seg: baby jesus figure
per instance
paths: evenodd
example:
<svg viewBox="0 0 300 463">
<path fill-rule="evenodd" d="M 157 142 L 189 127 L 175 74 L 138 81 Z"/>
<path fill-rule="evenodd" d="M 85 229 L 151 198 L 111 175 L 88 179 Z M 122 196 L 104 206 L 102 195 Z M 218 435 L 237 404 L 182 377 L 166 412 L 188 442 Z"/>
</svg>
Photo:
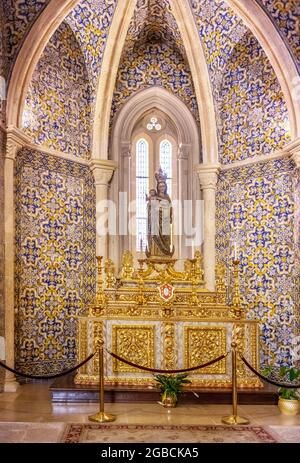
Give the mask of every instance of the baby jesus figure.
<svg viewBox="0 0 300 463">
<path fill-rule="evenodd" d="M 150 189 L 149 193 L 149 197 L 146 193 L 146 200 L 147 202 L 152 200 L 156 200 L 157 198 L 157 193 L 155 189 Z"/>
</svg>

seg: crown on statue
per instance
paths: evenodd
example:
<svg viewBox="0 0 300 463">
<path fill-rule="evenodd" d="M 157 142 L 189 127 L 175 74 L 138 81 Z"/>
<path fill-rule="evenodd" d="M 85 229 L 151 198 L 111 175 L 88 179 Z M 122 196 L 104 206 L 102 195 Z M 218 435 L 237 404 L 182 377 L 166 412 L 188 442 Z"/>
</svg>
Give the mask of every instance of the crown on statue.
<svg viewBox="0 0 300 463">
<path fill-rule="evenodd" d="M 166 182 L 167 178 L 167 174 L 165 174 L 162 170 L 160 166 L 158 173 L 157 171 L 155 174 L 155 176 L 157 183 L 162 182 Z"/>
</svg>

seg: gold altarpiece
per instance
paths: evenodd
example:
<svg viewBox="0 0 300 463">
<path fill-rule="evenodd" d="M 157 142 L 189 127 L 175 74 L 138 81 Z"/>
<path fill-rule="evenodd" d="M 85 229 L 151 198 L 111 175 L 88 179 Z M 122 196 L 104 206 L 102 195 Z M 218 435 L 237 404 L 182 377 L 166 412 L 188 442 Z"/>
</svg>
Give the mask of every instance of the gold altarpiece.
<svg viewBox="0 0 300 463">
<path fill-rule="evenodd" d="M 202 256 L 198 250 L 195 254 L 195 258 L 186 260 L 184 264 L 184 271 L 180 272 L 175 269 L 176 260 L 171 258 L 139 259 L 139 268 L 134 268 L 132 254 L 128 251 L 124 253 L 120 275 L 116 275 L 113 262 L 108 259 L 103 263 L 102 258 L 98 257 L 98 275 L 96 303 L 88 308 L 86 315 L 79 317 L 79 363 L 95 351 L 99 340 L 103 340 L 106 349 L 138 365 L 154 368 L 173 370 L 192 367 L 205 363 L 229 351 L 234 330 L 239 350 L 257 370 L 258 366 L 258 320 L 247 320 L 240 302 L 238 268 L 238 261 L 234 266 L 234 278 L 232 304 L 227 303 L 227 289 L 225 283 L 225 268 L 219 264 L 216 269 L 216 290 L 212 292 L 205 289 L 205 282 L 202 267 Z M 118 385 L 147 386 L 154 384 L 152 374 L 132 367 L 113 358 L 108 353 L 105 357 L 105 385 Z M 220 388 L 231 386 L 231 357 L 229 354 L 224 360 L 189 375 L 193 387 Z M 80 369 L 75 379 L 76 384 L 94 384 L 98 382 L 98 360 L 96 356 Z M 237 368 L 238 386 L 245 388 L 261 387 L 260 381 L 238 360 Z"/>
</svg>

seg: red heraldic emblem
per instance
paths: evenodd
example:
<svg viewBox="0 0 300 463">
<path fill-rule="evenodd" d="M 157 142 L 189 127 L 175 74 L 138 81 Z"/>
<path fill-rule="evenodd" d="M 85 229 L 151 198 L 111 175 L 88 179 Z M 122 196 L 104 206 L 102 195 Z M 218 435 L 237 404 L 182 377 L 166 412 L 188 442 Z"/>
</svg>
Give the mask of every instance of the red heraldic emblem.
<svg viewBox="0 0 300 463">
<path fill-rule="evenodd" d="M 174 295 L 174 288 L 172 285 L 165 283 L 158 288 L 160 296 L 164 301 L 168 301 L 172 299 Z"/>
</svg>

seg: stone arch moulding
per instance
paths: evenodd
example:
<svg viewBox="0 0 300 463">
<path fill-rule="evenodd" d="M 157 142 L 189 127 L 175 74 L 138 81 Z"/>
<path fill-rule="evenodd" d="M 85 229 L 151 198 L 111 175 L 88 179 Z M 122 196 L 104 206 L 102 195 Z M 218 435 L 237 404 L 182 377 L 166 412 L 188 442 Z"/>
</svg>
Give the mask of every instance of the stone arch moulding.
<svg viewBox="0 0 300 463">
<path fill-rule="evenodd" d="M 218 163 L 218 142 L 217 127 L 214 100 L 205 54 L 196 26 L 189 2 L 189 0 L 172 0 L 171 5 L 171 9 L 180 32 L 190 68 L 194 84 L 199 111 L 201 130 L 203 161 L 204 164 L 214 164 Z"/>
<path fill-rule="evenodd" d="M 116 201 L 121 190 L 129 192 L 132 187 L 131 176 L 134 148 L 132 145 L 132 139 L 136 125 L 143 117 L 148 112 L 154 109 L 162 113 L 171 120 L 174 127 L 178 151 L 174 154 L 177 158 L 178 168 L 185 172 L 189 173 L 189 181 L 186 190 L 187 197 L 183 199 L 196 199 L 197 195 L 200 195 L 198 179 L 195 173 L 194 167 L 199 164 L 200 152 L 200 137 L 199 128 L 194 118 L 189 110 L 183 102 L 176 96 L 161 87 L 156 86 L 142 90 L 131 96 L 123 106 L 117 116 L 112 128 L 111 149 L 110 157 L 113 162 L 118 163 L 119 167 L 112 183 L 110 191 L 110 199 Z M 126 236 L 122 236 L 120 240 L 110 236 L 109 249 L 109 256 L 116 262 L 120 262 L 122 253 L 125 249 L 132 249 L 132 242 L 130 237 Z"/>
<path fill-rule="evenodd" d="M 15 63 L 8 88 L 7 103 L 7 125 L 20 128 L 23 107 L 31 77 L 39 59 L 51 37 L 60 24 L 73 8 L 78 4 L 80 0 L 52 0 L 34 24 L 26 38 Z M 298 75 L 295 65 L 284 43 L 272 22 L 253 0 L 227 0 L 228 3 L 247 25 L 258 39 L 271 62 L 280 81 L 287 102 L 291 125 L 292 137 L 295 138 L 300 135 L 300 101 L 293 97 L 293 78 Z M 124 0 L 118 3 L 110 30 L 103 61 L 103 76 L 101 72 L 98 90 L 93 137 L 93 158 L 107 158 L 108 131 L 109 127 L 110 106 L 116 74 L 110 69 L 117 69 L 129 24 L 136 4 L 136 0 Z M 203 159 L 205 163 L 217 161 L 216 154 L 217 147 L 216 126 L 209 121 L 204 125 L 208 117 L 215 121 L 211 90 L 199 85 L 197 75 L 204 81 L 208 82 L 207 67 L 201 67 L 203 52 L 200 41 L 190 8 L 187 0 L 172 0 L 172 9 L 183 39 L 196 89 L 202 127 L 203 145 Z M 201 99 L 205 95 L 210 98 Z M 109 54 L 114 56 L 109 59 Z"/>
<path fill-rule="evenodd" d="M 18 55 L 12 71 L 12 73 L 8 88 L 7 103 L 7 125 L 10 126 L 21 128 L 22 124 L 22 116 L 24 104 L 27 93 L 28 87 L 32 78 L 33 73 L 40 58 L 46 46 L 54 33 L 61 23 L 74 7 L 78 4 L 80 0 L 51 0 L 36 21 L 28 34 Z"/>
<path fill-rule="evenodd" d="M 292 140 L 300 136 L 300 99 L 294 96 L 293 80 L 298 74 L 297 68 L 284 41 L 269 17 L 254 0 L 225 0 L 234 12 L 244 23 L 258 40 L 273 67 L 280 84 L 286 101 L 290 123 Z M 194 81 L 199 109 L 203 142 L 203 163 L 213 163 L 218 162 L 217 149 L 218 144 L 217 139 L 213 97 L 205 56 L 188 0 L 172 0 L 171 7 L 183 40 Z"/>
<path fill-rule="evenodd" d="M 255 0 L 226 0 L 228 4 L 232 9 L 243 21 L 257 39 L 267 56 L 273 68 L 281 86 L 286 102 L 289 116 L 292 140 L 300 136 L 300 99 L 296 97 L 293 86 L 293 80 L 298 75 L 298 71 L 294 61 L 291 55 L 279 33 L 269 17 L 256 2 Z"/>
<path fill-rule="evenodd" d="M 172 0 L 171 7 L 182 37 L 194 83 L 199 110 L 202 138 L 203 163 L 215 163 L 218 159 L 218 145 L 214 105 L 211 86 L 204 54 L 192 14 L 189 4 L 187 0 Z M 109 125 L 113 92 L 118 68 L 128 29 L 134 10 L 136 0 L 126 0 L 127 8 L 124 7 L 123 18 L 119 19 L 115 13 L 104 55 L 101 74 L 98 87 L 93 134 L 93 145 L 92 156 L 96 159 L 107 159 L 108 153 Z"/>
<path fill-rule="evenodd" d="M 121 0 L 117 5 L 110 29 L 106 47 L 104 52 L 100 77 L 98 83 L 95 108 L 92 138 L 92 158 L 97 159 L 107 159 L 108 155 L 109 133 L 109 125 L 111 113 L 112 99 L 120 61 L 125 42 L 128 29 L 133 15 L 137 0 Z M 122 3 L 122 8 L 120 5 Z"/>
<path fill-rule="evenodd" d="M 201 128 L 203 159 L 204 164 L 218 163 L 218 143 L 215 112 L 211 86 L 205 56 L 188 0 L 172 0 L 171 7 L 182 37 L 194 83 L 199 110 Z M 300 135 L 300 102 L 295 101 L 292 97 L 293 93 L 292 81 L 297 73 L 295 65 L 283 41 L 272 22 L 253 0 L 227 0 L 234 11 L 245 23 L 255 35 L 262 46 L 274 69 L 283 90 L 287 104 L 291 127 L 292 139 Z M 120 21 L 114 21 L 110 31 L 109 43 L 106 48 L 103 63 L 103 70 L 99 82 L 93 132 L 93 157 L 106 159 L 108 155 L 108 139 L 110 112 L 113 92 L 117 70 L 125 40 L 127 31 L 136 1 L 127 0 L 126 16 Z M 248 2 L 251 7 L 251 15 L 248 10 Z M 111 50 L 115 51 L 111 57 Z M 119 27 L 119 33 L 115 28 Z M 113 40 L 116 36 L 119 40 Z"/>
<path fill-rule="evenodd" d="M 190 146 L 192 157 L 194 164 L 199 164 L 200 154 L 200 143 L 199 130 L 193 117 L 186 105 L 176 96 L 164 89 L 156 86 L 141 91 L 133 95 L 124 105 L 117 116 L 115 123 L 112 129 L 112 148 L 111 157 L 113 161 L 118 161 L 120 153 L 121 147 L 130 144 L 131 136 L 134 128 L 138 120 L 149 110 L 155 108 L 166 114 L 173 122 L 176 128 L 178 136 L 178 143 L 184 146 Z"/>
</svg>

